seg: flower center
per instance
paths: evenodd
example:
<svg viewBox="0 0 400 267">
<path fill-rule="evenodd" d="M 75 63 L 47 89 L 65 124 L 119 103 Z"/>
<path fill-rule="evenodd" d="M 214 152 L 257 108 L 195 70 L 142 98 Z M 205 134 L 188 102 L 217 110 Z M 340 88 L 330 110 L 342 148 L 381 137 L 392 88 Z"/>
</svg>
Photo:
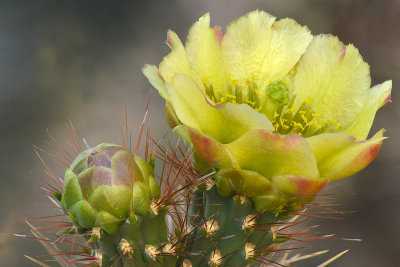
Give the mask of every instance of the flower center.
<svg viewBox="0 0 400 267">
<path fill-rule="evenodd" d="M 246 86 L 239 84 L 239 81 L 228 76 L 227 78 L 228 84 L 227 91 L 228 92 L 224 93 L 219 89 L 214 88 L 212 84 L 209 81 L 209 77 L 204 78 L 202 79 L 205 90 L 205 94 L 216 104 L 221 104 L 229 102 L 236 104 L 247 104 L 257 111 L 259 111 L 263 108 L 260 104 L 260 92 L 253 78 L 246 81 Z"/>
<path fill-rule="evenodd" d="M 254 81 L 254 78 L 246 80 L 246 85 L 240 85 L 239 81 L 228 76 L 227 81 L 228 86 L 225 94 L 218 88 L 214 88 L 208 77 L 202 79 L 206 96 L 216 104 L 221 104 L 229 102 L 236 104 L 248 104 L 259 113 L 263 108 L 266 96 L 273 102 L 270 104 L 276 106 L 272 119 L 272 123 L 276 133 L 285 134 L 297 134 L 306 137 L 319 134 L 328 131 L 336 130 L 342 125 L 334 120 L 325 120 L 317 119 L 322 116 L 314 111 L 316 110 L 312 106 L 312 98 L 303 100 L 301 105 L 297 108 L 295 103 L 296 95 L 291 95 L 287 83 L 280 80 L 271 81 L 265 90 L 260 89 Z"/>
<path fill-rule="evenodd" d="M 312 106 L 312 97 L 308 100 L 303 100 L 302 103 L 298 109 L 296 109 L 296 105 L 294 102 L 297 95 L 293 95 L 291 98 L 289 103 L 285 104 L 278 104 L 276 108 L 274 113 L 272 122 L 276 132 L 282 134 L 297 134 L 306 137 L 314 135 L 320 134 L 327 131 L 336 130 L 340 127 L 340 123 L 339 123 L 334 120 L 323 120 L 321 121 L 317 119 L 322 115 L 315 112 L 315 110 Z"/>
</svg>

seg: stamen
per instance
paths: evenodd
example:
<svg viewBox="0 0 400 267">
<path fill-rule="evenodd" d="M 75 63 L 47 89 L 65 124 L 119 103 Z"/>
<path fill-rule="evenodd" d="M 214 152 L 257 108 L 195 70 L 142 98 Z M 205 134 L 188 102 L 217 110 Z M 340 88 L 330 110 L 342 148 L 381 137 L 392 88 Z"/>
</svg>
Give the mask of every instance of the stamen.
<svg viewBox="0 0 400 267">
<path fill-rule="evenodd" d="M 336 130 L 340 128 L 340 124 L 334 120 L 329 120 L 327 123 L 324 119 L 322 122 L 322 125 L 319 125 L 316 119 L 317 118 L 321 117 L 321 115 L 315 112 L 315 111 L 312 107 L 312 98 L 303 100 L 301 105 L 296 112 L 296 107 L 294 103 L 296 96 L 294 95 L 291 99 L 289 104 L 284 104 L 278 105 L 274 113 L 272 123 L 275 129 L 275 132 L 283 134 L 297 134 L 306 137 L 313 135 L 322 133 L 328 130 Z"/>
<path fill-rule="evenodd" d="M 261 99 L 260 97 L 262 93 L 255 82 L 255 77 L 250 78 L 246 80 L 246 85 L 239 84 L 239 80 L 232 78 L 230 74 L 227 77 L 227 88 L 214 88 L 209 76 L 202 79 L 205 94 L 213 103 L 217 104 L 221 104 L 229 102 L 236 104 L 247 104 L 257 111 L 262 111 Z"/>
<path fill-rule="evenodd" d="M 225 97 L 228 98 L 236 99 L 236 96 L 235 96 L 231 94 L 225 94 Z"/>
<path fill-rule="evenodd" d="M 230 75 L 227 76 L 227 88 L 214 88 L 209 76 L 202 79 L 205 94 L 214 104 L 224 104 L 229 102 L 237 105 L 242 104 L 246 104 L 258 112 L 263 111 L 264 99 L 268 98 L 274 102 L 276 106 L 275 111 L 273 115 L 272 124 L 276 132 L 282 134 L 297 134 L 306 137 L 313 135 L 320 134 L 326 131 L 335 131 L 339 129 L 341 124 L 333 120 L 320 120 L 321 114 L 318 114 L 312 107 L 313 100 L 311 96 L 309 99 L 302 99 L 300 107 L 297 108 L 295 103 L 296 95 L 290 95 L 289 84 L 288 80 L 283 81 L 279 80 L 274 81 L 270 80 L 267 88 L 259 88 L 256 82 L 254 76 L 245 80 L 245 85 L 239 84 L 239 80 L 235 79 Z"/>
</svg>

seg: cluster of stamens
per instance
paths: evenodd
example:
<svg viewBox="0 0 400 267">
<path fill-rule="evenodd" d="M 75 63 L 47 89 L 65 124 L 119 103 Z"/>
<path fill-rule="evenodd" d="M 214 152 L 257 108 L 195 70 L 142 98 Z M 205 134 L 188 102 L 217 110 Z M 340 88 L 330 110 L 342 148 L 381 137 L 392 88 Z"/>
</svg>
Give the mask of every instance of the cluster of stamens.
<svg viewBox="0 0 400 267">
<path fill-rule="evenodd" d="M 230 102 L 236 104 L 247 104 L 259 113 L 263 107 L 262 99 L 266 97 L 270 98 L 276 105 L 272 121 L 276 133 L 285 134 L 297 134 L 306 137 L 318 134 L 325 132 L 339 129 L 341 124 L 333 120 L 323 120 L 317 119 L 322 116 L 316 112 L 312 105 L 312 99 L 304 99 L 301 105 L 297 108 L 295 103 L 296 95 L 291 96 L 287 87 L 288 81 L 283 82 L 279 80 L 275 81 L 269 81 L 269 84 L 265 90 L 260 90 L 255 82 L 253 78 L 246 81 L 247 86 L 240 85 L 239 81 L 228 76 L 227 79 L 228 82 L 227 93 L 224 93 L 219 89 L 214 88 L 208 77 L 203 79 L 204 91 L 208 98 L 216 104 L 222 104 Z"/>
<path fill-rule="evenodd" d="M 246 86 L 239 84 L 239 80 L 235 79 L 228 75 L 227 80 L 227 93 L 222 93 L 221 89 L 215 89 L 209 81 L 209 77 L 203 78 L 203 83 L 205 90 L 205 94 L 216 104 L 221 104 L 229 102 L 236 104 L 247 104 L 257 111 L 259 111 L 263 108 L 260 104 L 260 92 L 253 78 L 246 81 Z"/>
<path fill-rule="evenodd" d="M 305 137 L 322 133 L 331 130 L 340 128 L 340 123 L 333 120 L 325 121 L 327 120 L 322 120 L 322 123 L 319 123 L 317 118 L 321 116 L 320 114 L 316 113 L 312 106 L 312 97 L 308 100 L 304 100 L 298 109 L 296 109 L 296 105 L 294 103 L 296 96 L 294 95 L 289 103 L 290 104 L 279 104 L 275 110 L 274 117 L 272 122 L 276 132 L 282 134 L 296 134 L 301 135 Z"/>
</svg>

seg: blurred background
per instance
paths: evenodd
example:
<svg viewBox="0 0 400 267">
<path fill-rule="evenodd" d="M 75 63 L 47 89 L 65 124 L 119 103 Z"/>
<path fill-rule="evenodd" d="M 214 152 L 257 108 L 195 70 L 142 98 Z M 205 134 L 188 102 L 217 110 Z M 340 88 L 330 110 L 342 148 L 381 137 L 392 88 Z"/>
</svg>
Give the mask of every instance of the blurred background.
<svg viewBox="0 0 400 267">
<path fill-rule="evenodd" d="M 389 139 L 385 141 L 377 158 L 368 168 L 350 179 L 336 182 L 329 192 L 354 194 L 337 196 L 338 209 L 357 212 L 346 215 L 342 220 L 313 220 L 313 224 L 319 224 L 318 232 L 350 238 L 361 238 L 362 242 L 331 240 L 315 243 L 313 250 L 330 249 L 329 253 L 314 260 L 295 266 L 314 266 L 346 249 L 351 251 L 330 266 L 397 266 L 400 249 L 400 182 L 398 178 L 400 171 L 400 100 L 397 93 L 400 83 L 400 0 L 205 0 L 99 1 L 0 1 L 0 237 L 0 266 L 37 266 L 24 258 L 25 254 L 36 257 L 47 253 L 37 241 L 12 236 L 7 233 L 29 233 L 21 216 L 45 216 L 56 212 L 43 204 L 49 202 L 40 191 L 41 181 L 37 178 L 44 178 L 45 174 L 30 144 L 46 147 L 43 140 L 48 139 L 46 128 L 64 144 L 71 142 L 64 122 L 72 120 L 80 136 L 85 137 L 90 146 L 104 141 L 121 142 L 120 125 L 123 121 L 124 101 L 127 103 L 129 121 L 133 131 L 132 140 L 136 140 L 148 97 L 151 90 L 150 126 L 162 136 L 168 129 L 163 116 L 164 103 L 140 72 L 145 63 L 158 64 L 169 51 L 164 43 L 167 31 L 170 27 L 184 40 L 189 27 L 204 13 L 210 12 L 213 25 L 225 26 L 232 20 L 255 8 L 265 10 L 279 18 L 291 17 L 310 28 L 313 34 L 330 33 L 337 35 L 345 43 L 353 43 L 370 65 L 373 85 L 393 78 L 393 102 L 378 112 L 372 132 L 386 127 Z M 63 167 L 48 158 L 46 162 L 58 176 L 63 176 Z"/>
</svg>

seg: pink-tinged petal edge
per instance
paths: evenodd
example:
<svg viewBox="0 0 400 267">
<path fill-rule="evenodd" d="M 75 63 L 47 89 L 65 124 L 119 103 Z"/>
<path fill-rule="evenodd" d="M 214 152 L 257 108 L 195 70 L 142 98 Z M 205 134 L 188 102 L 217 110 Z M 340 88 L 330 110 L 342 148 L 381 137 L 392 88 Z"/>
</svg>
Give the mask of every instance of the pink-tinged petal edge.
<svg viewBox="0 0 400 267">
<path fill-rule="evenodd" d="M 339 54 L 339 57 L 341 60 L 345 57 L 346 51 L 347 46 L 345 45 L 343 45 L 341 50 Z"/>
<path fill-rule="evenodd" d="M 327 175 L 327 178 L 331 181 L 335 181 L 352 175 L 364 169 L 365 168 L 374 160 L 378 153 L 382 145 L 383 141 L 382 139 L 381 141 L 367 148 L 358 154 L 355 158 L 339 171 L 335 173 Z M 362 141 L 357 142 L 359 143 L 363 143 L 368 141 L 370 140 L 366 140 Z"/>
<path fill-rule="evenodd" d="M 223 38 L 223 34 L 220 26 L 216 26 L 215 28 L 214 26 L 215 36 L 218 43 L 219 44 L 221 44 L 221 42 Z"/>
<path fill-rule="evenodd" d="M 158 68 L 157 69 L 157 75 L 165 84 L 165 80 Z"/>
<path fill-rule="evenodd" d="M 382 106 L 390 102 L 391 102 L 391 94 L 389 94 L 388 97 L 387 97 L 382 105 Z"/>
<path fill-rule="evenodd" d="M 169 49 L 173 49 L 173 43 L 171 39 L 170 32 L 168 32 L 167 35 L 167 37 L 166 41 L 167 45 L 171 48 Z"/>
<path fill-rule="evenodd" d="M 370 147 L 366 150 L 359 154 L 352 162 L 349 166 L 356 165 L 354 166 L 358 166 L 362 165 L 364 166 L 363 168 L 367 167 L 376 157 L 382 145 L 383 141 L 380 141 L 379 143 Z M 364 142 L 366 141 L 362 141 L 360 142 Z"/>
<path fill-rule="evenodd" d="M 318 179 L 312 180 L 302 177 L 289 177 L 288 179 L 290 180 L 295 187 L 295 193 L 298 198 L 309 198 L 314 196 L 323 189 L 324 189 L 328 182 L 328 179 Z"/>
<path fill-rule="evenodd" d="M 233 163 L 233 160 L 227 148 L 216 140 L 206 135 L 200 133 L 194 129 L 188 128 L 189 136 L 195 149 L 195 150 L 204 161 L 210 164 L 219 163 L 216 165 L 220 165 L 220 167 L 232 167 Z"/>
</svg>

